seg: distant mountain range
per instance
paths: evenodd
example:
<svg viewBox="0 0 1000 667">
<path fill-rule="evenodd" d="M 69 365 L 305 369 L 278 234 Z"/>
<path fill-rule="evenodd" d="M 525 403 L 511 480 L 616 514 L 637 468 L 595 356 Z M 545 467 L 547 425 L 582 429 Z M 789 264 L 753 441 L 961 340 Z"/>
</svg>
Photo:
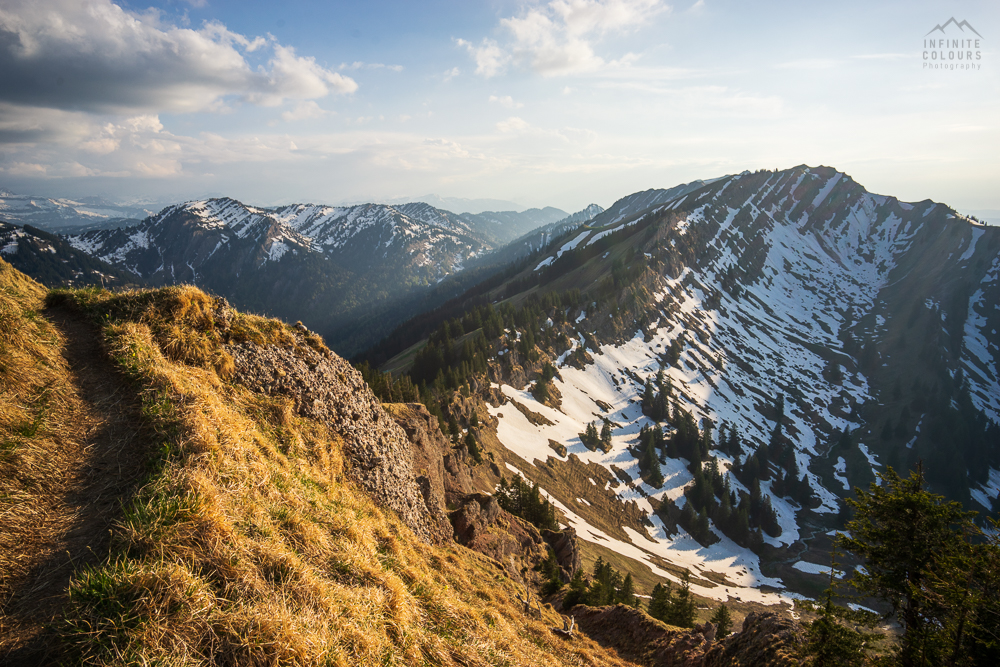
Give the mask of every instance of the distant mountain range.
<svg viewBox="0 0 1000 667">
<path fill-rule="evenodd" d="M 518 203 L 507 200 L 480 198 L 475 199 L 452 197 L 444 197 L 434 194 L 406 198 L 400 198 L 381 199 L 377 202 L 389 205 L 397 205 L 415 202 L 423 202 L 440 209 L 458 212 L 475 214 L 490 211 L 507 211 L 522 212 L 528 208 Z"/>
<path fill-rule="evenodd" d="M 55 233 L 78 233 L 92 229 L 112 228 L 135 223 L 155 212 L 150 205 L 115 203 L 100 197 L 87 197 L 75 199 L 63 198 L 50 198 L 16 194 L 0 189 L 0 220 L 21 225 L 29 225 Z"/>
<path fill-rule="evenodd" d="M 107 263 L 73 247 L 64 237 L 27 225 L 21 226 L 0 222 L 0 256 L 14 267 L 46 285 L 67 287 L 100 286 L 110 288 L 146 285 L 145 281 L 130 271 Z"/>
<path fill-rule="evenodd" d="M 68 201 L 10 197 L 4 199 L 3 215 L 13 221 L 41 221 L 53 228 L 73 231 L 62 245 L 52 245 L 58 258 L 47 250 L 30 260 L 35 246 L 20 244 L 9 251 L 21 253 L 16 264 L 51 285 L 83 280 L 100 283 L 101 277 L 128 272 L 134 282 L 155 285 L 194 283 L 230 299 L 236 306 L 287 319 L 300 320 L 323 334 L 335 349 L 349 355 L 375 342 L 400 321 L 463 290 L 483 272 L 467 272 L 452 288 L 446 279 L 461 273 L 467 266 L 533 229 L 569 218 L 565 212 L 554 208 L 458 215 L 420 202 L 397 205 L 367 204 L 347 207 L 305 204 L 268 208 L 250 206 L 226 197 L 173 205 L 140 221 L 110 216 L 132 209 L 99 209 Z M 47 270 L 41 273 L 28 270 L 28 266 L 76 261 L 64 256 L 67 249 L 91 258 L 91 278 Z"/>
</svg>

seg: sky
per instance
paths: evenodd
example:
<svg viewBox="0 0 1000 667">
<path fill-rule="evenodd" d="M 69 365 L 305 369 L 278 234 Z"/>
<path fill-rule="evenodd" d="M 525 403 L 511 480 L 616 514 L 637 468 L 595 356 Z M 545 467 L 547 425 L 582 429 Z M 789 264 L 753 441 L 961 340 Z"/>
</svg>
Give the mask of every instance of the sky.
<svg viewBox="0 0 1000 667">
<path fill-rule="evenodd" d="M 137 0 L 0 0 L 0 189 L 43 196 L 103 196 L 116 201 L 173 201 L 225 195 L 256 205 L 381 201 L 435 194 L 446 197 L 490 198 L 575 211 L 593 202 L 605 206 L 633 192 L 762 168 L 827 165 L 843 170 L 870 191 L 910 201 L 934 199 L 968 213 L 1000 209 L 1000 2 L 748 2 L 643 0 L 337 1 Z M 948 39 L 945 49 L 928 46 L 935 39 Z"/>
</svg>

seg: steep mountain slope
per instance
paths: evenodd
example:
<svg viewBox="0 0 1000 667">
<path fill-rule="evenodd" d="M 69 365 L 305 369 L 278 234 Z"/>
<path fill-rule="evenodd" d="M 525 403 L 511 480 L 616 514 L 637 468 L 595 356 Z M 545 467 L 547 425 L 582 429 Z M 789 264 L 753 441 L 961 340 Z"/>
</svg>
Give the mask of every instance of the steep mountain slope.
<svg viewBox="0 0 1000 667">
<path fill-rule="evenodd" d="M 681 196 L 698 189 L 706 185 L 706 181 L 697 180 L 689 183 L 679 185 L 666 189 L 652 189 L 626 196 L 618 200 L 610 207 L 594 218 L 593 226 L 602 227 L 628 220 L 661 204 L 672 201 Z M 712 179 L 708 183 L 716 181 L 721 179 Z"/>
<path fill-rule="evenodd" d="M 433 194 L 414 197 L 398 197 L 378 200 L 380 203 L 394 206 L 414 202 L 422 202 L 442 210 L 454 211 L 460 214 L 468 213 L 475 214 L 484 213 L 490 211 L 524 211 L 525 207 L 515 202 L 507 200 L 484 198 L 473 199 L 454 197 L 443 197 Z M 353 202 L 347 205 L 359 204 L 367 202 Z"/>
<path fill-rule="evenodd" d="M 16 268 L 49 287 L 66 286 L 102 285 L 109 288 L 141 284 L 142 280 L 134 274 L 92 257 L 70 245 L 64 238 L 28 225 L 21 227 L 0 221 L 0 256 Z"/>
<path fill-rule="evenodd" d="M 69 239 L 76 249 L 131 272 L 155 286 L 191 282 L 224 295 L 242 307 L 291 320 L 301 318 L 325 335 L 337 349 L 349 353 L 387 332 L 392 326 L 416 312 L 419 297 L 432 286 L 461 271 L 469 261 L 498 247 L 535 220 L 548 220 L 563 213 L 555 209 L 532 210 L 519 214 L 456 215 L 419 202 L 395 206 L 369 204 L 349 207 L 294 205 L 273 209 L 248 206 L 231 199 L 213 199 L 172 206 L 134 226 L 112 230 L 95 230 Z"/>
<path fill-rule="evenodd" d="M 450 542 L 438 544 L 425 529 L 428 516 L 409 511 L 407 489 L 417 484 L 394 448 L 407 438 L 351 368 L 309 331 L 237 312 L 191 287 L 116 293 L 94 290 L 50 293 L 0 260 L 0 443 L 0 506 L 5 520 L 0 527 L 0 659 L 6 664 L 91 664 L 500 665 L 628 665 L 581 633 L 567 642 L 550 631 L 562 618 L 547 606 L 530 616 L 516 598 L 524 585 L 508 576 L 503 565 Z M 320 382 L 332 393 L 320 413 L 294 400 L 287 389 Z M 255 384 L 278 366 L 290 384 L 271 378 L 266 388 Z"/>
<path fill-rule="evenodd" d="M 815 592 L 822 584 L 830 531 L 838 527 L 851 484 L 866 484 L 880 466 L 911 467 L 924 458 L 932 488 L 987 513 L 1000 489 L 1000 387 L 997 375 L 1000 232 L 961 217 L 946 206 L 927 201 L 912 204 L 873 194 L 835 169 L 800 167 L 780 172 L 761 171 L 722 178 L 672 197 L 641 192 L 616 204 L 559 247 L 536 255 L 523 273 L 465 301 L 470 310 L 386 365 L 445 391 L 484 370 L 489 382 L 472 381 L 497 424 L 494 453 L 499 474 L 519 473 L 540 483 L 587 544 L 591 558 L 610 552 L 643 563 L 643 571 L 675 580 L 678 565 L 694 570 L 694 590 L 704 597 L 773 600 L 782 588 Z"/>
<path fill-rule="evenodd" d="M 580 211 L 555 222 L 530 232 L 521 237 L 511 241 L 508 245 L 497 252 L 481 259 L 480 263 L 488 263 L 492 266 L 501 266 L 515 262 L 522 258 L 545 248 L 557 240 L 569 241 L 563 238 L 571 231 L 585 224 L 597 229 L 628 220 L 649 210 L 654 207 L 705 185 L 704 181 L 698 180 L 690 183 L 678 185 L 668 189 L 654 189 L 627 196 L 617 201 L 607 210 L 596 204 L 592 204 Z"/>
</svg>

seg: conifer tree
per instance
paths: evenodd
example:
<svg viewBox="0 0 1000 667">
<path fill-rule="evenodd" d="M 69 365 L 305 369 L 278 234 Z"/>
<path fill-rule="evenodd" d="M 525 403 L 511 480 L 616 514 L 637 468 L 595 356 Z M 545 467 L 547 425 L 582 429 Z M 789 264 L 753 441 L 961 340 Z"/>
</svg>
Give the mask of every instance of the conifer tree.
<svg viewBox="0 0 1000 667">
<path fill-rule="evenodd" d="M 644 388 L 642 403 L 643 413 L 649 414 L 653 407 L 655 396 L 651 381 L 647 378 Z"/>
<path fill-rule="evenodd" d="M 466 435 L 465 440 L 465 444 L 468 451 L 473 460 L 477 463 L 482 463 L 483 460 L 482 455 L 475 437 L 470 430 Z"/>
<path fill-rule="evenodd" d="M 667 581 L 666 585 L 659 583 L 655 585 L 651 593 L 651 597 L 648 608 L 648 612 L 650 616 L 664 622 L 673 604 L 673 594 L 671 582 Z"/>
<path fill-rule="evenodd" d="M 708 542 L 711 537 L 710 525 L 708 517 L 703 508 L 698 514 L 696 526 L 696 539 L 702 543 Z"/>
<path fill-rule="evenodd" d="M 733 625 L 731 615 L 725 603 L 721 603 L 713 615 L 709 620 L 716 626 L 716 637 L 721 639 L 727 636 L 731 630 Z"/>
<path fill-rule="evenodd" d="M 635 595 L 633 579 L 631 573 L 627 573 L 622 583 L 620 591 L 618 593 L 618 601 L 626 605 L 634 607 L 638 606 L 639 600 Z"/>
<path fill-rule="evenodd" d="M 970 607 L 969 582 L 961 580 L 960 573 L 971 571 L 972 566 L 958 566 L 971 548 L 967 536 L 977 532 L 970 519 L 973 513 L 965 512 L 958 502 L 947 502 L 925 490 L 922 465 L 906 479 L 901 478 L 891 467 L 878 475 L 881 484 L 873 483 L 868 491 L 857 489 L 858 499 L 846 501 L 856 514 L 847 525 L 848 533 L 840 537 L 839 543 L 848 551 L 865 560 L 865 570 L 854 573 L 852 584 L 861 592 L 882 599 L 890 605 L 903 630 L 900 642 L 899 663 L 904 667 L 938 663 L 961 647 L 968 638 L 963 636 L 965 621 L 952 622 L 957 614 L 967 620 L 976 614 Z M 962 584 L 957 591 L 954 586 L 956 576 Z M 949 627 L 953 629 L 953 638 L 948 636 Z M 993 633 L 998 623 L 994 618 Z"/>
<path fill-rule="evenodd" d="M 564 608 L 568 609 L 576 605 L 584 602 L 587 591 L 587 583 L 582 569 L 578 569 L 574 574 L 569 584 L 569 589 L 563 601 Z"/>
<path fill-rule="evenodd" d="M 821 615 L 808 626 L 806 644 L 803 651 L 812 658 L 811 667 L 853 667 L 865 663 L 865 646 L 869 638 L 867 634 L 846 626 L 838 621 L 832 599 L 832 588 L 828 588 L 825 593 L 825 601 Z"/>
<path fill-rule="evenodd" d="M 681 586 L 672 602 L 665 621 L 670 624 L 680 627 L 688 628 L 693 627 L 696 609 L 694 600 L 690 590 L 690 573 L 686 569 L 682 577 Z"/>
<path fill-rule="evenodd" d="M 601 448 L 606 453 L 610 451 L 611 447 L 612 429 L 609 421 L 604 421 L 601 432 L 600 437 Z"/>
</svg>

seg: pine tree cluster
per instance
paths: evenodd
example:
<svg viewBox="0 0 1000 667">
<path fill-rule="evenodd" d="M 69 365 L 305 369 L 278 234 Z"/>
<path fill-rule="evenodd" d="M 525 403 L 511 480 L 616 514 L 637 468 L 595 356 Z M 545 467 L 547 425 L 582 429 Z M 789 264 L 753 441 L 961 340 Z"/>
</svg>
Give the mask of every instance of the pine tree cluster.
<svg viewBox="0 0 1000 667">
<path fill-rule="evenodd" d="M 558 524 L 555 517 L 555 510 L 550 501 L 542 496 L 537 483 L 528 484 L 519 474 L 508 483 L 505 477 L 501 476 L 499 487 L 493 495 L 502 509 L 525 520 L 540 529 L 558 530 Z"/>
<path fill-rule="evenodd" d="M 893 663 L 906 667 L 921 665 L 1000 665 L 1000 525 L 993 521 L 991 533 L 984 534 L 974 523 L 975 512 L 965 512 L 960 504 L 927 491 L 921 464 L 904 480 L 890 466 L 867 491 L 858 489 L 858 499 L 849 501 L 855 515 L 839 539 L 840 546 L 864 561 L 864 569 L 853 574 L 851 584 L 861 593 L 884 601 L 903 630 Z M 847 646 L 856 661 L 826 664 L 857 664 L 860 650 Z"/>
<path fill-rule="evenodd" d="M 635 596 L 633 580 L 630 572 L 623 575 L 609 564 L 599 557 L 594 566 L 591 580 L 586 580 L 581 569 L 576 572 L 569 585 L 569 589 L 563 601 L 564 608 L 569 608 L 577 604 L 584 604 L 590 606 L 603 606 L 617 604 L 623 604 L 634 607 L 639 607 L 639 599 Z"/>
<path fill-rule="evenodd" d="M 690 591 L 690 573 L 685 570 L 680 587 L 674 592 L 673 585 L 669 580 L 666 584 L 657 584 L 653 589 L 648 608 L 649 615 L 670 625 L 685 628 L 693 627 L 696 613 L 695 601 Z"/>
<path fill-rule="evenodd" d="M 599 433 L 598 431 L 595 422 L 588 423 L 584 433 L 578 434 L 583 444 L 592 451 L 599 449 L 606 453 L 610 452 L 611 448 L 612 427 L 608 421 L 605 420 Z"/>
</svg>

